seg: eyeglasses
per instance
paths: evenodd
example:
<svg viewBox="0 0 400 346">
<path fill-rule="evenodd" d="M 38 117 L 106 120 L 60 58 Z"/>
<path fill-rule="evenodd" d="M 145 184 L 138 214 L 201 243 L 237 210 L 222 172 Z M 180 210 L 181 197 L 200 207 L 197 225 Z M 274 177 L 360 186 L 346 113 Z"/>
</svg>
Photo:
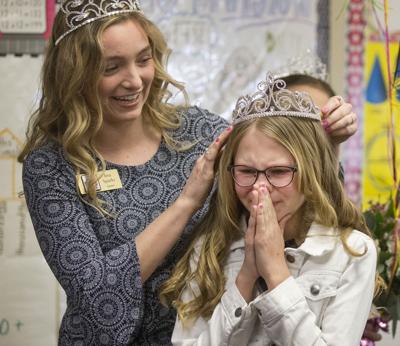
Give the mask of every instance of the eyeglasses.
<svg viewBox="0 0 400 346">
<path fill-rule="evenodd" d="M 295 171 L 296 173 L 298 168 L 287 166 L 276 166 L 270 167 L 265 170 L 258 170 L 254 168 L 243 165 L 232 165 L 227 168 L 231 173 L 234 180 L 236 184 L 242 187 L 249 187 L 255 184 L 257 180 L 260 173 L 263 173 L 268 181 L 271 185 L 277 188 L 285 187 L 289 185 L 293 180 Z"/>
</svg>

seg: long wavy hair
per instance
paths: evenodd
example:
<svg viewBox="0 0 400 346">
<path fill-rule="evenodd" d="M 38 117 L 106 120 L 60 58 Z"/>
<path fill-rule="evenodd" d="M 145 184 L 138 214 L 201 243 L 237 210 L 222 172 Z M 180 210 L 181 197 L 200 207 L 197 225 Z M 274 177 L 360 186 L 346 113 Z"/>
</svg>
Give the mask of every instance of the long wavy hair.
<svg viewBox="0 0 400 346">
<path fill-rule="evenodd" d="M 245 211 L 235 193 L 234 182 L 227 168 L 234 160 L 240 142 L 244 135 L 254 128 L 284 146 L 294 158 L 298 168 L 297 188 L 305 197 L 305 202 L 299 211 L 303 223 L 310 224 L 315 221 L 325 226 L 339 229 L 345 249 L 354 256 L 363 255 L 354 252 L 347 244 L 346 239 L 354 228 L 369 235 L 368 230 L 361 213 L 346 196 L 337 172 L 337 159 L 319 122 L 310 120 L 290 117 L 264 117 L 243 122 L 235 126 L 225 146 L 218 166 L 218 189 L 211 201 L 209 212 L 196 229 L 191 245 L 176 266 L 171 276 L 163 285 L 160 292 L 161 301 L 176 308 L 179 317 L 184 323 L 200 316 L 208 319 L 224 293 L 225 281 L 224 268 L 232 242 L 244 236 L 239 226 L 241 216 Z M 187 302 L 181 293 L 187 288 L 193 291 L 194 298 Z M 201 243 L 201 248 L 194 246 Z M 197 262 L 197 266 L 192 265 Z"/>
<path fill-rule="evenodd" d="M 180 127 L 179 107 L 167 103 L 172 94 L 168 87 L 172 86 L 182 92 L 187 101 L 187 95 L 183 86 L 167 73 L 165 68 L 170 51 L 161 32 L 153 23 L 140 13 L 123 14 L 99 19 L 82 27 L 68 35 L 56 46 L 54 41 L 67 30 L 64 13 L 59 10 L 54 22 L 52 35 L 47 48 L 42 69 L 41 88 L 42 96 L 38 107 L 31 116 L 26 134 L 27 140 L 18 158 L 21 163 L 32 150 L 49 142 L 55 142 L 62 148 L 67 158 L 73 165 L 77 174 L 84 174 L 88 176 L 88 191 L 84 201 L 103 212 L 103 202 L 97 197 L 95 187 L 98 172 L 105 170 L 105 161 L 95 147 L 94 140 L 103 124 L 104 107 L 99 92 L 99 83 L 105 67 L 101 38 L 105 30 L 112 25 L 129 20 L 137 22 L 147 35 L 151 47 L 155 70 L 155 75 L 148 97 L 141 114 L 159 131 L 167 144 L 174 148 L 179 147 L 167 130 Z"/>
</svg>

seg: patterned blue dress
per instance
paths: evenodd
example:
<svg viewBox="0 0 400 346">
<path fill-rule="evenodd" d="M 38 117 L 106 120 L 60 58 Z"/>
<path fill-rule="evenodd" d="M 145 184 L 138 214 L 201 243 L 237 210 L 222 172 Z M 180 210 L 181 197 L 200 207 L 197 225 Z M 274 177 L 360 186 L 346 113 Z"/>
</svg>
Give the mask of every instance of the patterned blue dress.
<svg viewBox="0 0 400 346">
<path fill-rule="evenodd" d="M 107 163 L 107 169 L 117 169 L 121 178 L 123 188 L 99 193 L 100 197 L 113 207 L 114 218 L 106 218 L 80 200 L 76 192 L 75 173 L 72 165 L 68 162 L 59 146 L 50 143 L 31 152 L 23 164 L 23 181 L 26 200 L 40 247 L 51 269 L 67 294 L 67 308 L 60 327 L 59 346 L 94 345 L 168 345 L 175 321 L 175 312 L 162 306 L 158 298 L 158 287 L 167 278 L 177 260 L 184 252 L 187 238 L 194 226 L 206 212 L 207 206 L 198 211 L 189 222 L 180 239 L 163 262 L 143 285 L 140 276 L 140 268 L 134 238 L 178 197 L 198 156 L 203 153 L 211 141 L 228 125 L 224 119 L 194 106 L 182 113 L 182 126 L 171 133 L 177 141 L 189 141 L 196 144 L 189 150 L 178 153 L 168 148 L 163 139 L 157 152 L 149 162 L 139 166 L 124 166 Z"/>
</svg>

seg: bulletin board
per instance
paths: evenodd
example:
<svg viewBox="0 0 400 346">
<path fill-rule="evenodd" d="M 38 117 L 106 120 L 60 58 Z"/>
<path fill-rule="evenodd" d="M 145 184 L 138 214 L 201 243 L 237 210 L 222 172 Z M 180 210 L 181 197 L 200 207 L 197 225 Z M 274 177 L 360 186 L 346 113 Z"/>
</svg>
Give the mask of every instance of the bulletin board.
<svg viewBox="0 0 400 346">
<path fill-rule="evenodd" d="M 51 30 L 51 26 L 55 12 L 55 0 L 0 0 L 0 55 L 14 54 L 19 55 L 27 54 L 36 56 L 43 53 L 47 38 L 49 37 Z"/>
</svg>

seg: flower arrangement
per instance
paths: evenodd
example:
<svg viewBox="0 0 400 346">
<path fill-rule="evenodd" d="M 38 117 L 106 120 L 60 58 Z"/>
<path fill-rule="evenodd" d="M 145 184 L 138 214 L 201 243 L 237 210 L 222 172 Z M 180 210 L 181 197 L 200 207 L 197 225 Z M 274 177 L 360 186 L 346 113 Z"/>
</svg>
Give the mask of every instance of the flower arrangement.
<svg viewBox="0 0 400 346">
<path fill-rule="evenodd" d="M 376 308 L 376 316 L 372 321 L 382 330 L 387 331 L 387 321 L 392 320 L 392 334 L 394 338 L 396 332 L 397 322 L 400 318 L 400 230 L 399 207 L 400 191 L 397 191 L 395 198 L 390 198 L 388 202 L 384 204 L 378 203 L 371 203 L 369 208 L 364 213 L 366 221 L 378 248 L 378 254 L 377 273 L 379 274 L 385 288 L 378 293 L 374 300 L 374 304 Z"/>
<path fill-rule="evenodd" d="M 384 26 L 380 23 L 376 10 L 380 6 L 373 0 L 369 0 L 377 22 L 377 26 L 380 30 L 380 36 L 384 38 L 386 49 L 387 77 L 389 106 L 388 140 L 389 156 L 388 160 L 393 178 L 392 193 L 388 200 L 384 203 L 374 202 L 370 202 L 369 208 L 363 212 L 368 226 L 376 243 L 378 250 L 377 272 L 382 288 L 377 294 L 374 299 L 374 307 L 373 316 L 368 322 L 373 324 L 379 329 L 388 333 L 388 321 L 392 321 L 392 336 L 395 337 L 397 327 L 397 323 L 400 318 L 400 180 L 398 174 L 398 164 L 396 147 L 397 141 L 396 124 L 398 119 L 395 116 L 399 113 L 394 111 L 394 96 L 400 94 L 400 45 L 397 56 L 396 71 L 392 73 L 389 49 L 389 36 L 388 17 L 389 11 L 388 0 L 382 0 L 384 19 Z M 360 346 L 375 345 L 375 343 L 367 338 L 361 340 Z"/>
</svg>

